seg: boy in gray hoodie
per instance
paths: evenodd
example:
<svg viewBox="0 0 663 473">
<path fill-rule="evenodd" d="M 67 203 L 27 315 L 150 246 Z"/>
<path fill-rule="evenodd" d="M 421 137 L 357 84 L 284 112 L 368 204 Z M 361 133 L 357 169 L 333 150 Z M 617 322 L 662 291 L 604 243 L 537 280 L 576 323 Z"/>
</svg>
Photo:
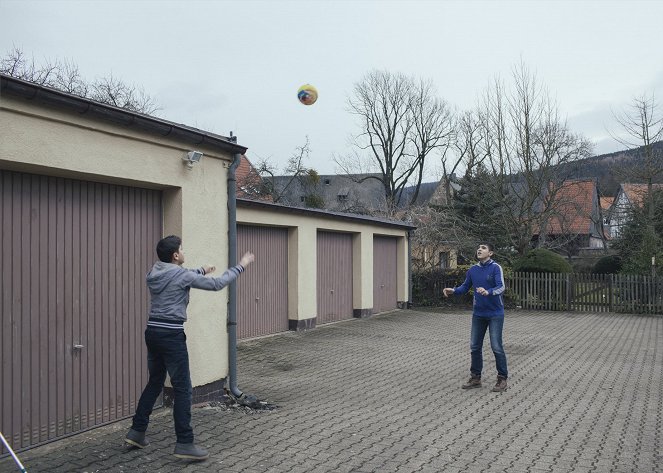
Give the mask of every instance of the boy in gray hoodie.
<svg viewBox="0 0 663 473">
<path fill-rule="evenodd" d="M 146 277 L 151 299 L 145 338 L 148 351 L 149 380 L 138 403 L 131 428 L 125 439 L 126 443 L 141 448 L 150 444 L 145 435 L 154 403 L 162 391 L 167 372 L 170 376 L 174 394 L 174 405 L 173 414 L 177 439 L 174 455 L 179 458 L 201 460 L 207 459 L 210 454 L 204 449 L 193 444 L 193 431 L 190 424 L 191 416 L 192 388 L 190 376 L 188 354 L 183 324 L 187 320 L 186 309 L 189 302 L 189 292 L 191 288 L 215 291 L 219 291 L 236 279 L 255 258 L 251 252 L 243 255 L 238 265 L 227 269 L 220 277 L 205 277 L 216 268 L 207 265 L 197 269 L 183 269 L 184 257 L 180 237 L 172 235 L 159 240 L 156 250 L 160 261 L 156 262 Z"/>
</svg>

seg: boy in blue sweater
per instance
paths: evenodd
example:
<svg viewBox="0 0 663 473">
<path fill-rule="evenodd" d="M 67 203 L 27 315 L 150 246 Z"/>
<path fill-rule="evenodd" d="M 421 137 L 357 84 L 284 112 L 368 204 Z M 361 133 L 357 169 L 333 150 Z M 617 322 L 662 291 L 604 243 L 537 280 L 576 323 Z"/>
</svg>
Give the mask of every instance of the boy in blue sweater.
<svg viewBox="0 0 663 473">
<path fill-rule="evenodd" d="M 492 392 L 506 392 L 508 375 L 506 354 L 503 347 L 502 334 L 504 319 L 504 307 L 502 295 L 505 290 L 502 267 L 490 258 L 493 256 L 493 245 L 489 243 L 481 243 L 477 250 L 477 258 L 479 262 L 468 270 L 464 283 L 459 287 L 443 289 L 445 298 L 455 294 L 466 294 L 473 285 L 474 289 L 473 311 L 470 346 L 471 350 L 471 379 L 461 387 L 465 389 L 480 388 L 483 363 L 482 349 L 486 330 L 489 330 L 491 347 L 495 356 L 498 377 Z"/>
</svg>

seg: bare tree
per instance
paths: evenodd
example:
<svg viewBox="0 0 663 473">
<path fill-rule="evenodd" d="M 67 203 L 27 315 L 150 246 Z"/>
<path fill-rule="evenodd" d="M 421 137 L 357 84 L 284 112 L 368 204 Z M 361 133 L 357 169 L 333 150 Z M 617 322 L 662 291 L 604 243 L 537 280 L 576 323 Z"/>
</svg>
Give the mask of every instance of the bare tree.
<svg viewBox="0 0 663 473">
<path fill-rule="evenodd" d="M 413 98 L 411 104 L 411 109 L 413 125 L 412 132 L 408 138 L 411 145 L 413 159 L 413 173 L 415 177 L 415 191 L 410 200 L 410 204 L 416 202 L 423 177 L 426 158 L 437 149 L 441 152 L 443 162 L 447 151 L 450 149 L 454 136 L 454 118 L 451 109 L 446 102 L 437 97 L 432 82 L 421 80 L 413 90 Z"/>
<path fill-rule="evenodd" d="M 298 202 L 292 202 L 289 198 L 292 188 L 296 188 L 305 194 L 306 200 L 305 204 L 310 207 L 321 207 L 323 203 L 317 191 L 317 186 L 320 179 L 318 173 L 315 169 L 306 167 L 304 163 L 310 156 L 310 143 L 307 135 L 304 145 L 297 147 L 285 166 L 283 176 L 278 176 L 278 168 L 267 159 L 263 159 L 257 163 L 256 169 L 262 178 L 265 187 L 263 193 L 271 195 L 273 202 L 298 205 Z"/>
<path fill-rule="evenodd" d="M 431 207 L 412 207 L 407 210 L 404 219 L 413 223 L 416 227 L 411 239 L 413 262 L 413 271 L 418 272 L 440 269 L 440 255 L 444 253 L 451 253 L 465 257 L 476 250 L 475 239 L 473 235 L 467 232 L 467 227 L 460 222 L 461 218 L 457 213 Z"/>
<path fill-rule="evenodd" d="M 154 104 L 153 100 L 142 88 L 127 83 L 111 75 L 97 80 L 91 85 L 91 92 L 89 97 L 99 102 L 130 110 L 136 111 L 147 114 L 151 114 L 157 111 L 158 107 Z"/>
<path fill-rule="evenodd" d="M 32 57 L 28 59 L 20 48 L 14 47 L 0 62 L 0 72 L 24 80 L 63 91 L 75 95 L 140 113 L 153 114 L 159 110 L 153 99 L 141 88 L 127 83 L 111 75 L 91 82 L 87 81 L 81 76 L 78 66 L 69 60 L 48 61 L 38 66 Z"/>
<path fill-rule="evenodd" d="M 520 255 L 526 252 L 534 236 L 539 234 L 538 245 L 544 246 L 547 222 L 555 212 L 555 206 L 560 204 L 556 196 L 573 170 L 571 163 L 590 154 L 591 146 L 587 140 L 571 132 L 559 116 L 558 107 L 544 88 L 537 83 L 536 76 L 522 63 L 513 69 L 511 88 L 497 78 L 492 87 L 487 90 L 477 113 L 481 125 L 477 129 L 475 147 L 473 154 L 485 164 L 490 182 L 483 183 L 492 201 L 489 205 L 500 207 L 500 211 L 486 211 L 482 218 L 489 219 L 492 227 L 510 237 L 513 246 Z"/>
<path fill-rule="evenodd" d="M 14 47 L 0 62 L 0 72 L 27 81 L 42 85 L 53 86 L 56 82 L 57 78 L 54 72 L 59 66 L 58 63 L 53 64 L 49 61 L 39 67 L 35 63 L 34 58 L 27 58 L 20 48 Z"/>
<path fill-rule="evenodd" d="M 359 117 L 362 131 L 355 137 L 355 143 L 359 150 L 367 153 L 367 160 L 380 171 L 381 178 L 373 176 L 366 179 L 381 179 L 389 209 L 395 208 L 405 187 L 414 184 L 416 188 L 410 202 L 416 200 L 424 172 L 426 160 L 433 152 L 450 146 L 452 134 L 452 114 L 447 103 L 437 97 L 432 83 L 421 80 L 417 81 L 402 74 L 394 74 L 384 71 L 372 71 L 355 85 L 353 95 L 348 101 L 350 112 Z M 348 175 L 357 173 L 361 166 L 355 158 L 335 159 L 336 163 Z M 364 156 L 359 156 L 360 163 Z"/>
<path fill-rule="evenodd" d="M 482 143 L 483 138 L 485 134 L 482 130 L 483 125 L 474 111 L 467 111 L 455 117 L 453 128 L 452 138 L 453 148 L 445 148 L 442 153 L 440 161 L 442 166 L 442 177 L 447 205 L 452 202 L 452 181 L 458 170 L 463 168 L 466 175 L 478 166 L 482 164 L 486 156 Z"/>
<path fill-rule="evenodd" d="M 653 181 L 663 174 L 663 147 L 654 145 L 663 139 L 663 113 L 652 92 L 650 96 L 643 94 L 638 97 L 633 98 L 628 108 L 614 116 L 627 136 L 612 134 L 614 138 L 628 149 L 633 149 L 637 148 L 643 159 L 643 164 L 637 168 L 628 170 L 628 177 L 636 181 L 647 183 L 648 215 L 648 228 L 650 232 L 654 233 L 655 211 Z"/>
</svg>

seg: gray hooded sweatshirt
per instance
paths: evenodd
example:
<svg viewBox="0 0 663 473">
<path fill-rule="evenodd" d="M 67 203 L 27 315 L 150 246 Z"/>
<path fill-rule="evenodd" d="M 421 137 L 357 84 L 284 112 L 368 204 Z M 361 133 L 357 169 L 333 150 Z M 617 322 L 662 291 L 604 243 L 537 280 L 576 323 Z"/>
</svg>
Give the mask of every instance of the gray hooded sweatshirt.
<svg viewBox="0 0 663 473">
<path fill-rule="evenodd" d="M 157 261 L 147 275 L 146 280 L 151 296 L 148 325 L 169 328 L 176 328 L 169 326 L 168 321 L 181 326 L 187 319 L 186 311 L 189 301 L 189 294 L 190 288 L 194 288 L 212 291 L 219 291 L 236 279 L 244 269 L 240 264 L 228 269 L 218 277 L 205 277 L 203 268 L 195 269 L 187 269 L 175 264 Z"/>
</svg>

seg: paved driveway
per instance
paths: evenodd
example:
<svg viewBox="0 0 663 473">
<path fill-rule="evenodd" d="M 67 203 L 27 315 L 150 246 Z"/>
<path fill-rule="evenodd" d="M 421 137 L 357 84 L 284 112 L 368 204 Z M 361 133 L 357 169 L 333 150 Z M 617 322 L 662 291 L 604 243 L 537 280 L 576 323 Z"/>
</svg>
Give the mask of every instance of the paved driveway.
<svg viewBox="0 0 663 473">
<path fill-rule="evenodd" d="M 372 472 L 663 472 L 663 317 L 607 314 L 577 314 L 523 311 L 509 311 L 505 324 L 505 345 L 509 361 L 510 387 L 506 393 L 491 393 L 495 364 L 487 342 L 484 348 L 486 367 L 484 388 L 466 392 L 459 387 L 468 378 L 470 313 L 406 310 L 319 327 L 309 332 L 287 334 L 240 343 L 240 388 L 278 405 L 277 410 L 257 412 L 223 407 L 195 408 L 192 419 L 198 442 L 208 447 L 212 456 L 204 463 L 187 463 L 171 456 L 174 439 L 170 410 L 158 410 L 148 431 L 153 443 L 145 450 L 127 450 L 122 440 L 130 421 L 124 421 L 20 454 L 29 472 Z M 0 472 L 12 471 L 11 458 L 0 459 Z"/>
</svg>

